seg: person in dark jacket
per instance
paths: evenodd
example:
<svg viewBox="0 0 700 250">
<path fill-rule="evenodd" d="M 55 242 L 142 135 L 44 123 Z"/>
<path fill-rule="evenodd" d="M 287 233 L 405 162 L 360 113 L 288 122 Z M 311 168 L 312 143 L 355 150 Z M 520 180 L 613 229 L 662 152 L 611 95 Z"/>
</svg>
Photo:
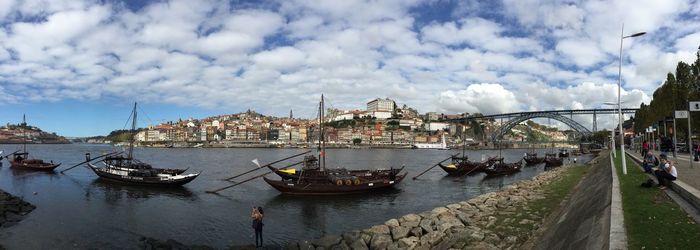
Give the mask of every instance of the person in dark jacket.
<svg viewBox="0 0 700 250">
<path fill-rule="evenodd" d="M 252 226 L 255 231 L 255 235 L 256 247 L 262 247 L 263 245 L 263 238 L 262 234 L 263 222 L 264 213 L 262 207 L 259 207 L 255 208 L 254 206 L 253 211 L 251 216 L 253 220 L 252 225 Z"/>
</svg>

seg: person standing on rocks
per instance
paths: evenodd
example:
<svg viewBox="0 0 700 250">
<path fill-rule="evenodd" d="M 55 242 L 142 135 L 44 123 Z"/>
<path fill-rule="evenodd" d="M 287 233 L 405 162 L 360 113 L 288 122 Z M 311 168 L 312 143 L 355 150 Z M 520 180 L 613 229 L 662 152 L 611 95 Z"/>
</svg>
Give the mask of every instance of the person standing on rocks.
<svg viewBox="0 0 700 250">
<path fill-rule="evenodd" d="M 252 222 L 252 226 L 255 231 L 255 235 L 256 247 L 263 247 L 263 239 L 262 235 L 263 221 L 264 213 L 262 207 L 256 207 L 258 208 L 253 207 L 253 211 L 251 216 L 253 220 Z"/>
</svg>

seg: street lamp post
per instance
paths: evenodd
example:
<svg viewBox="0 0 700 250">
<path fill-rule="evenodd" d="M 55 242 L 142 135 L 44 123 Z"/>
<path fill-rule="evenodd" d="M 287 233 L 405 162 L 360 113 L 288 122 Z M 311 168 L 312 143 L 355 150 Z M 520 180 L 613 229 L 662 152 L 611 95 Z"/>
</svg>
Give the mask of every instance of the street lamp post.
<svg viewBox="0 0 700 250">
<path fill-rule="evenodd" d="M 622 160 L 623 174 L 627 175 L 626 159 L 625 155 L 624 142 L 624 132 L 622 124 L 623 118 L 621 108 L 621 72 L 622 58 L 623 40 L 626 38 L 637 37 L 646 34 L 646 32 L 642 32 L 633 34 L 628 36 L 624 36 L 624 23 L 622 27 L 620 43 L 619 66 L 618 77 L 618 106 L 619 126 L 621 142 L 620 141 L 621 154 Z"/>
</svg>

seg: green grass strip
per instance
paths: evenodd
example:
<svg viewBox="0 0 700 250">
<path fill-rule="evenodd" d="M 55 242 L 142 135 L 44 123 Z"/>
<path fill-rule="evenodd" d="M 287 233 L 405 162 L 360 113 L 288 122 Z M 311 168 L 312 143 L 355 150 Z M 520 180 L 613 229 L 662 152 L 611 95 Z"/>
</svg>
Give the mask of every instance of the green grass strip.
<svg viewBox="0 0 700 250">
<path fill-rule="evenodd" d="M 622 174 L 620 151 L 618 150 L 614 161 L 616 166 L 621 188 L 624 214 L 624 220 L 628 238 L 628 249 L 700 249 L 700 226 L 696 224 L 694 220 L 661 190 L 657 188 L 644 188 L 639 185 L 649 178 L 628 155 L 626 159 L 628 172 L 626 176 Z"/>
</svg>

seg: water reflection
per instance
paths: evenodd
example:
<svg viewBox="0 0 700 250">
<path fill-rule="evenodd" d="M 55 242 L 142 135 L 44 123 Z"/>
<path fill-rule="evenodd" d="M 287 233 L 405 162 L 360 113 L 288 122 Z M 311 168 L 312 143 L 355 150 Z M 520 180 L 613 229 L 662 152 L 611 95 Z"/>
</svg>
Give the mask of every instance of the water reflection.
<svg viewBox="0 0 700 250">
<path fill-rule="evenodd" d="M 93 192 L 104 193 L 106 201 L 107 200 L 117 201 L 123 199 L 148 199 L 162 196 L 165 197 L 174 198 L 182 200 L 196 200 L 196 195 L 186 187 L 182 186 L 176 187 L 138 186 L 125 184 L 103 180 L 98 178 L 91 182 L 89 192 Z"/>
</svg>

